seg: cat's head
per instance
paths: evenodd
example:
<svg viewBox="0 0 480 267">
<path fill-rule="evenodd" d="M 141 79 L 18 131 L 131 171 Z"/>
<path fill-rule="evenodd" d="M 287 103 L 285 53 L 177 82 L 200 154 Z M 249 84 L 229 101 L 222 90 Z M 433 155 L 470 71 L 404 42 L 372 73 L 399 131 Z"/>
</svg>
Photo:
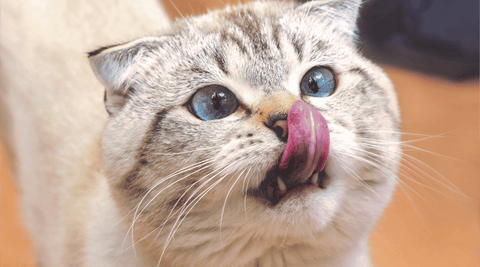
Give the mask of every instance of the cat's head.
<svg viewBox="0 0 480 267">
<path fill-rule="evenodd" d="M 129 43 L 100 49 L 91 53 L 89 57 L 95 73 L 106 88 L 105 105 L 111 116 L 103 135 L 104 166 L 115 201 L 127 219 L 127 225 L 145 254 L 157 261 L 162 255 L 162 261 L 201 266 L 231 266 L 249 263 L 278 250 L 288 263 L 296 252 L 303 251 L 302 262 L 315 261 L 363 243 L 377 218 L 390 199 L 395 184 L 399 157 L 399 112 L 392 84 L 382 71 L 359 54 L 356 48 L 355 25 L 360 2 L 343 0 L 301 3 L 287 2 L 255 2 L 179 21 L 168 35 L 140 39 Z"/>
</svg>

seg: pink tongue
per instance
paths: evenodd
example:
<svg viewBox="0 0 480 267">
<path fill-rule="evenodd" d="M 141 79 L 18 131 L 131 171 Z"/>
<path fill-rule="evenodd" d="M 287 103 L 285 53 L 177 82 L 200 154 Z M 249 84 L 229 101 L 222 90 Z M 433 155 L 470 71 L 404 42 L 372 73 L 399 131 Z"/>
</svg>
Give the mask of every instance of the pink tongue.
<svg viewBox="0 0 480 267">
<path fill-rule="evenodd" d="M 279 170 L 287 174 L 288 179 L 292 181 L 298 181 L 303 182 L 314 173 L 320 172 L 325 166 L 329 152 L 329 130 L 325 119 L 314 107 L 298 99 L 291 108 L 288 114 L 287 121 L 288 140 L 285 150 L 279 164 Z"/>
</svg>

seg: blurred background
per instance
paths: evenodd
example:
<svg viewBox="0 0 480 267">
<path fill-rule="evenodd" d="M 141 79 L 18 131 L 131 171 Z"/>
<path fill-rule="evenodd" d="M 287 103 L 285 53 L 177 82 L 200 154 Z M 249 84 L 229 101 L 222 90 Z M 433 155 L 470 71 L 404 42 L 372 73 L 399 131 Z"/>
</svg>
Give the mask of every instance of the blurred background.
<svg viewBox="0 0 480 267">
<path fill-rule="evenodd" d="M 480 97 L 478 76 L 479 58 L 478 1 L 427 1 L 417 0 L 397 1 L 387 0 L 377 1 L 373 0 L 364 5 L 359 23 L 359 38 L 360 48 L 366 56 L 383 66 L 395 85 L 399 100 L 403 124 L 401 129 L 404 153 L 400 175 L 400 182 L 392 202 L 379 221 L 370 238 L 371 254 L 375 266 L 433 266 L 438 267 L 463 266 L 480 266 L 480 219 L 479 212 L 480 182 L 479 101 Z M 18 190 L 13 182 L 4 146 L 0 141 L 0 267 L 36 266 L 34 248 L 19 216 Z M 212 9 L 239 2 L 230 0 L 165 0 L 164 5 L 172 19 L 189 15 L 197 15 Z"/>
</svg>

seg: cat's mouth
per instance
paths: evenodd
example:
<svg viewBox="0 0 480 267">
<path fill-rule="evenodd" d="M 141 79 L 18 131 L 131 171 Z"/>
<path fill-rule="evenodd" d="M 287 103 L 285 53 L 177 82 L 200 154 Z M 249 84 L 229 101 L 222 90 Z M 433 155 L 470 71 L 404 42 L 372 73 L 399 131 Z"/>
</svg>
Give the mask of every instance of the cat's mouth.
<svg viewBox="0 0 480 267">
<path fill-rule="evenodd" d="M 281 124 L 277 120 L 278 125 L 287 138 L 284 151 L 277 164 L 267 172 L 266 177 L 261 183 L 257 193 L 259 195 L 270 202 L 273 207 L 286 198 L 294 197 L 314 190 L 325 189 L 328 176 L 324 170 L 327 163 L 329 152 L 330 142 L 328 126 L 325 119 L 316 108 L 298 99 L 291 107 L 288 113 L 287 120 Z"/>
<path fill-rule="evenodd" d="M 329 178 L 324 169 L 318 173 L 314 173 L 303 182 L 293 182 L 288 179 L 283 173 L 278 170 L 278 166 L 274 166 L 267 174 L 265 179 L 261 183 L 258 189 L 252 191 L 249 193 L 253 196 L 265 199 L 273 206 L 277 204 L 283 199 L 287 197 L 292 193 L 310 189 L 324 189 L 328 186 Z"/>
</svg>

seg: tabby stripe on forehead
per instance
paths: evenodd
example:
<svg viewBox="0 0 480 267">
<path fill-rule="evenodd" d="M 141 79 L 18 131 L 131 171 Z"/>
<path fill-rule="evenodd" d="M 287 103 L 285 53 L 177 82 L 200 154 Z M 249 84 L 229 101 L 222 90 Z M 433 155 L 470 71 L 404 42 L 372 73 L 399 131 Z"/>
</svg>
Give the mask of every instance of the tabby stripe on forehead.
<svg viewBox="0 0 480 267">
<path fill-rule="evenodd" d="M 227 75 L 229 74 L 224 57 L 219 51 L 215 51 L 214 55 L 213 55 L 216 62 L 221 71 L 225 73 Z"/>
<path fill-rule="evenodd" d="M 303 42 L 301 42 L 298 38 L 294 37 L 293 37 L 291 41 L 295 51 L 298 56 L 299 61 L 302 61 L 303 59 Z"/>
<path fill-rule="evenodd" d="M 194 73 L 201 74 L 208 74 L 209 72 L 207 70 L 203 69 L 198 66 L 195 66 L 191 68 L 190 71 Z"/>
<path fill-rule="evenodd" d="M 261 29 L 260 25 L 262 20 L 255 14 L 249 10 L 242 10 L 241 12 L 230 14 L 227 18 L 231 20 L 239 29 L 241 29 L 246 38 L 248 38 L 251 42 L 255 52 L 259 53 L 260 52 L 266 50 L 268 46 L 264 39 L 261 35 Z"/>
<path fill-rule="evenodd" d="M 279 29 L 279 25 L 278 25 L 274 23 L 272 25 L 273 32 L 272 34 L 275 45 L 280 52 L 281 53 L 282 53 L 281 46 L 280 47 Z"/>
<path fill-rule="evenodd" d="M 229 41 L 237 45 L 240 50 L 243 54 L 247 55 L 247 49 L 239 37 L 232 33 L 230 33 L 225 30 L 224 29 L 221 33 L 220 38 L 222 42 L 226 42 Z"/>
<path fill-rule="evenodd" d="M 170 109 L 166 109 L 160 111 L 156 113 L 152 122 L 142 142 L 137 151 L 136 158 L 136 163 L 123 179 L 123 182 L 119 183 L 118 187 L 129 192 L 133 199 L 137 198 L 147 192 L 147 188 L 144 187 L 140 184 L 138 179 L 148 163 L 148 159 L 149 147 L 152 142 L 154 138 L 158 133 L 160 129 L 160 124 Z"/>
</svg>

